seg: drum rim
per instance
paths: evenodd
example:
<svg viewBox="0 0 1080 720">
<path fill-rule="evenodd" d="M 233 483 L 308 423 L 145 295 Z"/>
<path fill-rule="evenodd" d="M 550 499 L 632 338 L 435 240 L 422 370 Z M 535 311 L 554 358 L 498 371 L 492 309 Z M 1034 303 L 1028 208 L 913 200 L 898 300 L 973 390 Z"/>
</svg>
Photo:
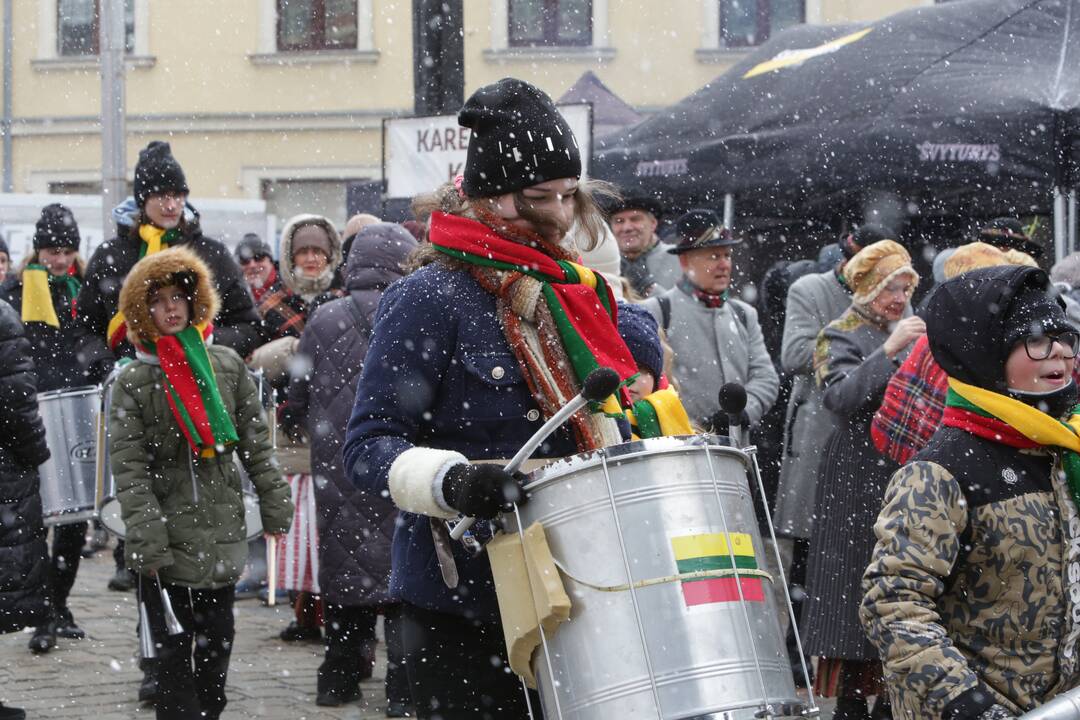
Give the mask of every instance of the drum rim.
<svg viewBox="0 0 1080 720">
<path fill-rule="evenodd" d="M 49 399 L 56 397 L 83 395 L 91 394 L 96 395 L 100 393 L 100 385 L 86 385 L 82 386 L 59 389 L 42 392 L 37 394 L 38 401 Z"/>
<path fill-rule="evenodd" d="M 636 440 L 558 459 L 535 470 L 527 476 L 523 489 L 529 493 L 543 486 L 577 471 L 593 467 L 602 463 L 603 460 L 624 459 L 638 455 L 648 455 L 678 452 L 693 448 L 708 448 L 723 455 L 733 456 L 749 468 L 750 464 L 749 455 L 742 450 L 726 444 L 726 438 L 709 434 L 702 435 L 670 436 Z"/>
</svg>

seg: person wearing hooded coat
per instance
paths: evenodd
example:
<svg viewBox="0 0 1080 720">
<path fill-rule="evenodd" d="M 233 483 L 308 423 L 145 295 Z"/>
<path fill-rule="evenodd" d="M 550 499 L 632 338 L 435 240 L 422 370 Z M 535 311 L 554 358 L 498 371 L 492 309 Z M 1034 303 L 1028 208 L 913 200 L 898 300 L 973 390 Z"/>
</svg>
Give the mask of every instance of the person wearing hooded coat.
<svg viewBox="0 0 1080 720">
<path fill-rule="evenodd" d="M 126 534 L 126 566 L 139 573 L 139 601 L 147 607 L 151 639 L 158 648 L 156 713 L 159 719 L 218 718 L 226 704 L 225 685 L 234 632 L 233 612 L 234 588 L 248 556 L 241 476 L 233 455 L 240 459 L 257 495 L 263 532 L 276 536 L 289 530 L 293 507 L 274 454 L 260 394 L 240 355 L 212 342 L 219 301 L 207 266 L 189 248 L 175 247 L 147 256 L 131 269 L 119 299 L 137 355 L 116 377 L 109 409 L 109 452 Z M 183 631 L 177 633 L 167 626 L 162 592 L 167 593 Z"/>
<path fill-rule="evenodd" d="M 36 224 L 33 240 L 33 253 L 26 258 L 20 271 L 5 282 L 2 291 L 7 300 L 21 315 L 38 377 L 38 392 L 63 390 L 87 384 L 74 350 L 74 302 L 82 281 L 84 266 L 78 254 L 80 235 L 74 216 L 68 208 L 59 204 L 51 204 L 44 207 Z M 55 646 L 57 636 L 72 639 L 85 639 L 85 632 L 76 624 L 67 602 L 78 571 L 88 523 L 83 521 L 57 524 L 53 528 L 50 576 L 50 621 L 38 627 L 28 644 L 33 652 L 48 652 Z M 69 448 L 51 448 L 62 455 Z"/>
<path fill-rule="evenodd" d="M 881 678 L 876 653 L 864 637 L 858 616 L 861 577 L 873 545 L 872 528 L 892 466 L 878 455 L 871 442 L 869 426 L 889 380 L 917 338 L 924 333 L 923 321 L 910 315 L 910 299 L 919 280 L 906 250 L 894 240 L 881 240 L 862 249 L 844 267 L 844 279 L 852 290 L 852 306 L 820 332 L 814 358 L 816 379 L 821 388 L 824 407 L 838 419 L 823 454 L 813 507 L 804 510 L 814 513 L 807 568 L 807 596 L 803 608 L 804 651 L 820 658 L 814 684 L 819 695 L 837 698 L 835 720 L 869 719 L 867 695 L 876 695 Z"/>
<path fill-rule="evenodd" d="M 36 626 L 48 620 L 47 598 L 49 561 L 39 488 L 38 466 L 50 459 L 43 424 L 38 412 L 36 397 L 37 388 L 32 353 L 17 312 L 0 299 L 0 633 L 17 632 L 28 626 Z M 26 716 L 22 710 L 5 705 L 0 700 L 0 720 L 21 720 Z"/>
<path fill-rule="evenodd" d="M 874 530 L 878 540 L 863 579 L 862 624 L 881 657 L 895 719 L 994 720 L 1015 717 L 1080 684 L 1080 481 L 1077 386 L 1071 375 L 1080 341 L 1042 270 L 1028 267 L 1002 266 L 972 270 L 940 285 L 929 299 L 927 321 L 930 351 L 949 379 L 944 422 L 924 448 L 891 477 Z"/>
<path fill-rule="evenodd" d="M 402 265 L 418 245 L 412 235 L 397 224 L 380 222 L 363 227 L 355 236 L 346 265 L 345 286 L 348 296 L 321 305 L 308 319 L 296 353 L 306 371 L 291 378 L 288 395 L 289 423 L 301 423 L 312 449 L 312 469 L 318 513 L 319 559 L 319 584 L 323 594 L 327 652 L 318 673 L 317 705 L 338 705 L 358 697 L 363 664 L 374 659 L 375 621 L 380 608 L 386 613 L 389 662 L 386 678 L 388 717 L 403 717 L 410 700 L 397 633 L 397 611 L 389 591 L 390 549 L 398 513 L 391 500 L 356 487 L 345 474 L 341 458 L 345 432 L 368 347 L 376 309 L 384 290 L 403 275 Z"/>
<path fill-rule="evenodd" d="M 197 254 L 209 267 L 221 304 L 216 322 L 216 342 L 246 357 L 264 340 L 262 326 L 240 269 L 223 243 L 202 234 L 198 213 L 187 201 L 189 189 L 183 170 L 172 154 L 168 142 L 153 141 L 140 152 L 134 175 L 134 205 L 127 201 L 113 210 L 117 222 L 117 236 L 97 247 L 88 264 L 85 279 L 76 302 L 76 351 L 91 383 L 104 381 L 120 357 L 134 357 L 135 350 L 124 337 L 122 318 L 118 317 L 120 291 L 125 278 L 137 261 L 144 256 L 171 246 L 183 245 Z M 167 205 L 165 216 L 155 207 L 163 199 Z M 156 205 L 148 212 L 147 201 Z"/>
</svg>

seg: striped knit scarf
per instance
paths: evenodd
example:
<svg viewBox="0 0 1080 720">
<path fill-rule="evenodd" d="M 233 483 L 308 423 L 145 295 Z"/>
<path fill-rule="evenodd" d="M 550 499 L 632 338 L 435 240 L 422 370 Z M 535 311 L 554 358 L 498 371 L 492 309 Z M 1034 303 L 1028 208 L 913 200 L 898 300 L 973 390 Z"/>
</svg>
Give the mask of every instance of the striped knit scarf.
<svg viewBox="0 0 1080 720">
<path fill-rule="evenodd" d="M 72 299 L 71 310 L 74 316 L 74 301 L 81 286 L 74 263 L 67 274 L 58 276 L 51 275 L 45 267 L 39 264 L 28 264 L 23 272 L 22 276 L 21 319 L 23 323 L 37 322 L 58 328 L 60 327 L 59 317 L 54 306 L 50 285 L 55 284 L 63 285 L 67 296 Z"/>
<path fill-rule="evenodd" d="M 723 307 L 729 296 L 729 291 L 725 290 L 720 293 L 711 293 L 700 288 L 695 285 L 684 275 L 677 282 L 679 289 L 707 308 L 716 309 Z"/>
<path fill-rule="evenodd" d="M 156 343 L 148 341 L 137 346 L 140 351 L 157 357 L 165 377 L 166 396 L 173 414 L 192 450 L 197 456 L 205 458 L 213 457 L 238 441 L 237 431 L 224 404 L 204 340 L 212 333 L 212 325 L 207 323 L 196 326 L 190 325 L 175 335 L 163 336 Z"/>
<path fill-rule="evenodd" d="M 469 266 L 469 271 L 486 290 L 495 295 L 501 322 L 508 341 L 516 355 L 535 398 L 548 417 L 578 392 L 585 377 L 599 366 L 612 367 L 625 383 L 637 373 L 636 363 L 617 330 L 617 310 L 613 294 L 601 275 L 570 260 L 570 254 L 533 234 L 508 226 L 500 218 L 480 211 L 480 221 L 435 212 L 431 217 L 430 240 L 435 249 Z M 600 423 L 583 411 L 571 420 L 581 450 L 595 449 L 619 441 L 617 429 L 608 423 Z M 614 396 L 594 410 L 612 417 L 622 417 L 622 410 Z"/>
<path fill-rule="evenodd" d="M 181 239 L 182 234 L 179 228 L 165 230 L 150 224 L 142 224 L 139 228 L 139 236 L 141 240 L 139 255 L 140 260 L 149 255 L 153 255 L 167 248 Z M 122 312 L 117 311 L 108 324 L 106 338 L 110 349 L 114 351 L 126 338 L 127 329 L 126 320 Z"/>
</svg>

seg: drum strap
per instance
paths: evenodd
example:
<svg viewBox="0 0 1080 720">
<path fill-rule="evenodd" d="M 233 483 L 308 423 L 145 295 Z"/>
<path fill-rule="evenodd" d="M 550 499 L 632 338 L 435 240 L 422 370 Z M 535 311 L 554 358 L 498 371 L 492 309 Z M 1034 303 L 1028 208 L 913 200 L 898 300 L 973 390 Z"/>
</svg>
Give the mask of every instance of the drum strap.
<svg viewBox="0 0 1080 720">
<path fill-rule="evenodd" d="M 434 546 L 444 584 L 451 589 L 456 589 L 459 584 L 459 576 L 452 550 L 451 539 L 445 523 L 441 518 L 429 517 Z"/>
</svg>

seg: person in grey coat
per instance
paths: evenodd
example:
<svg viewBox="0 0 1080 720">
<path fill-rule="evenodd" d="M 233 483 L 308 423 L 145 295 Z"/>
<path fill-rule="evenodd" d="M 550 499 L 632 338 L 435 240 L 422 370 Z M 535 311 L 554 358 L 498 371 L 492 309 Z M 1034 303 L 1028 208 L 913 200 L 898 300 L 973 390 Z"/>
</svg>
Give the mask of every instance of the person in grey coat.
<svg viewBox="0 0 1080 720">
<path fill-rule="evenodd" d="M 812 516 L 804 511 L 814 496 L 821 454 L 837 420 L 822 404 L 822 393 L 814 379 L 813 356 L 819 333 L 851 305 L 851 292 L 843 278 L 844 265 L 864 247 L 880 240 L 896 237 L 889 229 L 875 225 L 864 225 L 840 238 L 837 244 L 841 258 L 834 268 L 800 278 L 789 288 L 780 358 L 783 371 L 794 379 L 786 413 L 781 471 L 773 520 L 778 535 L 806 542 L 810 536 Z M 805 550 L 796 549 L 795 554 L 805 556 Z"/>
<path fill-rule="evenodd" d="M 318 673 L 318 705 L 340 705 L 358 697 L 363 662 L 368 662 L 365 645 L 374 642 L 375 621 L 380 607 L 386 612 L 389 662 L 386 683 L 389 711 L 403 718 L 410 698 L 397 640 L 396 614 L 388 588 L 391 565 L 391 544 L 398 512 L 389 497 L 376 496 L 350 483 L 342 466 L 341 449 L 371 334 L 373 318 L 383 291 L 404 273 L 400 266 L 418 245 L 412 235 L 396 223 L 368 224 L 354 238 L 345 269 L 345 287 L 349 296 L 322 304 L 309 318 L 299 342 L 295 363 L 307 370 L 293 375 L 289 383 L 285 431 L 293 435 L 300 426 L 310 439 L 318 516 L 319 552 L 319 582 L 325 604 L 326 654 Z"/>
<path fill-rule="evenodd" d="M 765 345 L 755 308 L 729 296 L 733 259 L 733 247 L 742 241 L 725 229 L 715 210 L 695 209 L 680 217 L 676 224 L 680 243 L 668 251 L 677 256 L 683 273 L 674 288 L 643 303 L 665 330 L 674 354 L 672 373 L 680 388 L 680 395 L 691 421 L 718 433 L 727 432 L 727 416 L 719 412 L 718 392 L 725 383 L 740 383 L 747 392 L 746 419 L 749 425 L 756 425 L 777 399 L 779 379 Z"/>
<path fill-rule="evenodd" d="M 659 239 L 656 233 L 659 220 L 662 214 L 662 205 L 656 200 L 648 196 L 638 195 L 625 197 L 609 211 L 609 224 L 617 241 L 621 258 L 621 274 L 638 294 L 645 297 L 664 292 L 674 287 L 682 273 L 677 259 L 667 252 L 667 248 Z"/>
<path fill-rule="evenodd" d="M 807 576 L 807 596 L 803 609 L 804 651 L 819 658 L 815 690 L 824 697 L 838 697 L 835 718 L 869 720 L 866 695 L 880 695 L 880 664 L 860 625 L 858 611 L 862 595 L 861 580 L 875 543 L 873 529 L 889 478 L 897 466 L 877 453 L 870 439 L 870 423 L 890 379 L 916 339 L 925 333 L 925 325 L 919 317 L 904 317 L 919 279 L 906 250 L 893 240 L 881 240 L 862 249 L 844 267 L 844 279 L 852 291 L 852 305 L 819 334 L 814 356 L 815 377 L 822 393 L 824 407 L 840 419 L 824 450 L 813 507 L 807 504 L 804 512 L 814 512 Z"/>
</svg>

